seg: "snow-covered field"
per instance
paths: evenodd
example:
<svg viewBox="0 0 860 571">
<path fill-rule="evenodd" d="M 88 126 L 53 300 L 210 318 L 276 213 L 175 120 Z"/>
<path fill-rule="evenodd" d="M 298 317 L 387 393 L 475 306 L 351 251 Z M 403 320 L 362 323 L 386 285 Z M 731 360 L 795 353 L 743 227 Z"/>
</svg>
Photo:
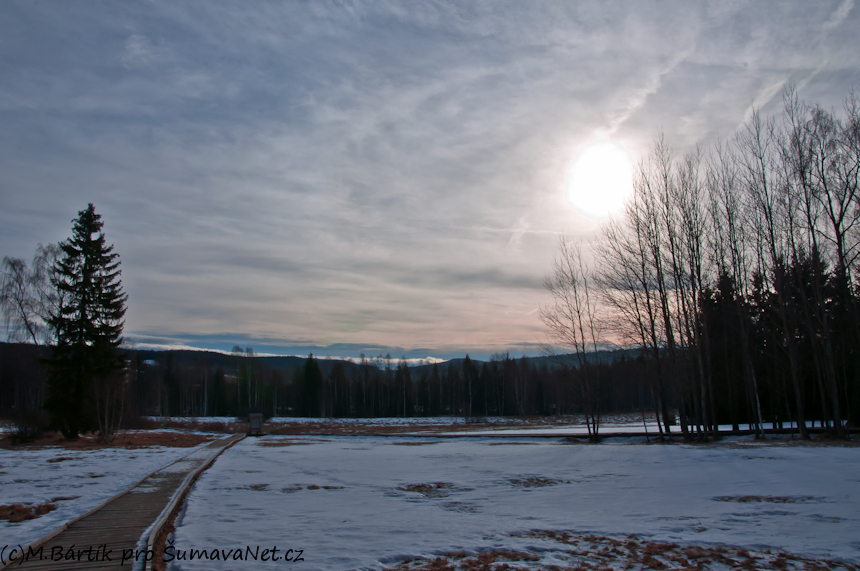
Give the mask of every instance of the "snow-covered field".
<svg viewBox="0 0 860 571">
<path fill-rule="evenodd" d="M 26 545 L 46 535 L 70 520 L 86 512 L 127 488 L 148 474 L 192 452 L 204 444 L 194 448 L 158 447 L 133 449 L 117 448 L 86 450 L 71 450 L 58 447 L 38 449 L 0 450 L 0 505 L 54 503 L 56 509 L 36 518 L 14 523 L 0 520 L 0 545 Z"/>
<path fill-rule="evenodd" d="M 541 554 L 541 565 L 568 565 L 568 546 L 538 530 L 592 533 L 625 539 L 628 534 L 682 544 L 743 546 L 749 548 L 771 548 L 805 556 L 860 562 L 860 448 L 764 445 L 572 445 L 542 439 L 331 437 L 269 437 L 247 439 L 225 452 L 195 485 L 177 524 L 173 553 L 188 556 L 190 550 L 277 548 L 279 557 L 302 549 L 303 562 L 288 565 L 304 569 L 354 569 L 391 567 L 407 557 L 432 557 L 446 552 L 503 549 Z M 172 570 L 233 569 L 237 562 L 187 560 L 171 562 Z M 246 569 L 284 568 L 285 562 L 246 561 Z M 515 567 L 531 565 L 528 561 L 510 564 Z"/>
</svg>

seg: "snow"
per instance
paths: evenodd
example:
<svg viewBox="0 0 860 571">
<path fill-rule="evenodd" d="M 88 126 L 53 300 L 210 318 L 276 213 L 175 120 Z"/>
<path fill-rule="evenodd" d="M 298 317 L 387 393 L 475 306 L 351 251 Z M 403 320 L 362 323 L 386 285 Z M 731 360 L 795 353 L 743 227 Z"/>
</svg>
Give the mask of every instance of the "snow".
<svg viewBox="0 0 860 571">
<path fill-rule="evenodd" d="M 563 545 L 542 537 L 518 536 L 534 530 L 585 532 L 621 537 L 632 534 L 684 544 L 721 544 L 751 548 L 775 548 L 802 555 L 860 562 L 860 448 L 740 444 L 722 445 L 590 445 L 529 438 L 491 438 L 279 437 L 248 438 L 223 453 L 198 480 L 178 521 L 174 544 L 175 550 L 253 548 L 303 549 L 303 569 L 379 569 L 416 556 L 430 557 L 455 550 L 512 549 L 564 553 Z M 169 563 L 172 570 L 233 569 L 235 562 L 187 561 Z M 284 562 L 253 561 L 254 570 L 284 567 Z M 751 495 L 759 501 L 739 501 Z"/>
<path fill-rule="evenodd" d="M 504 426 L 485 430 L 476 430 L 448 432 L 452 435 L 459 435 L 480 436 L 489 435 L 524 436 L 544 434 L 579 436 L 588 436 L 587 426 L 580 424 L 571 424 L 569 425 L 560 425 L 519 427 L 513 428 Z M 603 436 L 620 433 L 633 433 L 644 432 L 647 425 L 647 433 L 653 437 L 659 436 L 659 430 L 656 422 L 648 422 L 645 426 L 641 423 L 608 423 L 600 425 L 599 434 Z M 673 430 L 680 437 L 680 428 L 673 426 Z M 725 431 L 732 427 L 724 427 Z"/>
<path fill-rule="evenodd" d="M 47 503 L 56 498 L 75 498 L 55 501 L 57 509 L 34 519 L 16 523 L 0 520 L 0 545 L 27 545 L 60 527 L 70 520 L 85 513 L 115 495 L 123 491 L 147 475 L 191 453 L 206 444 L 193 448 L 159 447 L 131 449 L 113 448 L 86 450 L 72 450 L 56 447 L 37 449 L 0 450 L 0 505 L 27 503 L 38 504 Z"/>
<path fill-rule="evenodd" d="M 501 426 L 485 430 L 453 431 L 447 434 L 456 435 L 482 436 L 487 435 L 524 436 L 544 434 L 579 436 L 588 436 L 587 425 L 576 423 L 552 425 L 545 426 L 535 425 L 519 427 Z M 657 423 L 652 419 L 644 424 L 640 422 L 617 421 L 611 422 L 601 422 L 599 432 L 600 436 L 609 436 L 621 433 L 646 433 L 651 437 L 659 437 L 659 429 Z M 681 428 L 677 426 L 671 426 L 671 435 L 678 437 L 682 436 Z M 718 429 L 722 432 L 729 432 L 733 430 L 732 425 L 719 425 Z M 748 424 L 741 424 L 737 427 L 742 431 L 754 430 L 754 427 Z M 796 423 L 783 423 L 784 429 L 796 429 Z M 765 423 L 765 429 L 774 428 L 770 423 Z"/>
</svg>

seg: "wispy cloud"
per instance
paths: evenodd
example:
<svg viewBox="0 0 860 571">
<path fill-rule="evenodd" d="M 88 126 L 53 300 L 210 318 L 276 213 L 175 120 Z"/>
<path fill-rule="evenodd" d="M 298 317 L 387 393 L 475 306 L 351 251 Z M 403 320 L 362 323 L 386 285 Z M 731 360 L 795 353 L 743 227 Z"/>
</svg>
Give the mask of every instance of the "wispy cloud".
<svg viewBox="0 0 860 571">
<path fill-rule="evenodd" d="M 857 14 L 852 2 L 786 3 L 778 11 L 764 3 L 447 2 L 239 3 L 219 1 L 193 5 L 155 0 L 91 6 L 48 0 L 45 10 L 25 1 L 6 2 L 0 16 L 0 117 L 1 254 L 29 257 L 35 245 L 68 237 L 71 218 L 91 200 L 105 217 L 107 234 L 122 256 L 124 284 L 130 295 L 128 331 L 205 336 L 234 331 L 255 339 L 297 340 L 320 348 L 339 343 L 409 348 L 528 347 L 542 338 L 542 326 L 533 311 L 546 298 L 539 283 L 550 266 L 559 233 L 589 234 L 597 225 L 578 216 L 564 201 L 564 176 L 578 149 L 603 132 L 640 157 L 655 133 L 664 131 L 679 151 L 735 128 L 752 104 L 772 108 L 783 83 L 793 78 L 824 105 L 837 105 L 846 92 L 845 77 L 858 77 Z"/>
<path fill-rule="evenodd" d="M 844 0 L 839 7 L 835 10 L 830 18 L 823 24 L 823 29 L 826 33 L 834 29 L 844 22 L 849 15 L 854 6 L 854 0 Z"/>
</svg>

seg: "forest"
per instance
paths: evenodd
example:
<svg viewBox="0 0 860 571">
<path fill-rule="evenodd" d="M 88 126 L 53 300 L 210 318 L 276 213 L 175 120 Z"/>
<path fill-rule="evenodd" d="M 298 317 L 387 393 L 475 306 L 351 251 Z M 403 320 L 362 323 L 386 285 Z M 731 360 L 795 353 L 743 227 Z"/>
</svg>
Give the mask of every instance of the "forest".
<svg viewBox="0 0 860 571">
<path fill-rule="evenodd" d="M 649 388 L 666 431 L 677 407 L 679 424 L 685 438 L 705 440 L 716 435 L 718 423 L 749 423 L 761 431 L 765 422 L 796 422 L 801 438 L 808 438 L 807 422 L 815 419 L 840 438 L 860 420 L 860 303 L 856 268 L 860 246 L 860 188 L 860 97 L 852 90 L 846 99 L 841 113 L 801 101 L 791 87 L 784 91 L 782 115 L 765 119 L 756 110 L 733 136 L 676 158 L 663 137 L 658 137 L 634 178 L 633 194 L 622 215 L 608 222 L 590 243 L 562 238 L 553 271 L 544 282 L 554 301 L 542 308 L 541 316 L 557 343 L 573 351 L 581 361 L 572 374 L 588 423 L 599 427 L 602 385 L 609 381 L 585 356 L 608 342 L 638 348 L 647 358 Z"/>
<path fill-rule="evenodd" d="M 348 360 L 256 356 L 251 348 L 235 347 L 232 353 L 117 349 L 124 365 L 114 370 L 113 399 L 119 398 L 126 419 L 144 415 L 188 416 L 243 415 L 252 410 L 275 416 L 351 417 L 456 415 L 465 417 L 582 414 L 593 437 L 597 437 L 604 413 L 630 411 L 655 413 L 662 433 L 679 432 L 688 440 L 718 437 L 718 424 L 750 425 L 763 436 L 765 426 L 795 426 L 802 439 L 813 422 L 844 439 L 860 421 L 860 289 L 856 267 L 860 253 L 860 97 L 850 91 L 840 112 L 802 101 L 792 89 L 785 90 L 781 115 L 766 118 L 754 110 L 734 135 L 676 157 L 664 137 L 658 136 L 635 174 L 632 196 L 624 209 L 589 240 L 562 237 L 556 260 L 545 282 L 550 301 L 539 309 L 550 335 L 546 358 L 515 358 L 503 353 L 483 362 L 466 358 L 412 367 L 388 355 Z M 50 306 L 50 268 L 56 267 L 57 247 L 40 248 L 30 271 L 22 260 L 4 258 L 2 302 L 11 343 L 0 345 L 0 413 L 22 426 L 47 426 L 43 404 L 51 397 L 45 368 L 52 351 L 51 321 L 32 308 Z"/>
<path fill-rule="evenodd" d="M 578 413 L 581 407 L 570 388 L 570 357 L 514 359 L 505 354 L 483 362 L 469 358 L 409 367 L 403 359 L 395 360 L 388 355 L 354 360 L 256 356 L 251 348 L 235 348 L 231 354 L 203 351 L 124 351 L 126 399 L 129 418 L 144 416 L 245 416 L 250 412 L 262 412 L 267 416 L 351 417 L 454 416 L 473 418 L 488 416 L 524 416 Z M 0 413 L 9 417 L 14 410 L 40 411 L 46 390 L 46 375 L 39 361 L 49 354 L 48 348 L 26 343 L 0 343 L 0 401 L 5 407 Z M 607 383 L 601 409 L 609 411 L 636 411 L 652 409 L 650 395 L 636 370 L 643 363 L 622 352 L 605 352 L 604 375 L 614 381 Z"/>
</svg>

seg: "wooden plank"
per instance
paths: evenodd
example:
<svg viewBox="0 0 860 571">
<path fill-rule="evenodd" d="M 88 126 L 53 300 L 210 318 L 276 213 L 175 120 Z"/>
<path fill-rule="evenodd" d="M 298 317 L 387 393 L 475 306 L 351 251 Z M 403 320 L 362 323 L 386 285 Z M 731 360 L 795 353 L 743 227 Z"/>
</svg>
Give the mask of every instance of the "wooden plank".
<svg viewBox="0 0 860 571">
<path fill-rule="evenodd" d="M 140 482 L 137 487 L 147 491 L 131 491 L 114 499 L 91 514 L 76 521 L 32 551 L 42 550 L 43 560 L 17 561 L 0 569 L 15 567 L 35 571 L 63 570 L 130 569 L 133 562 L 127 561 L 121 566 L 123 549 L 136 549 L 138 543 L 146 531 L 159 516 L 188 476 L 212 457 L 208 456 L 202 459 L 181 460 L 182 471 L 157 472 Z M 111 561 L 87 561 L 87 554 L 82 553 L 83 561 L 67 560 L 51 561 L 52 548 L 63 547 L 65 552 L 73 544 L 78 551 L 92 546 L 94 553 L 101 545 L 111 551 Z M 223 448 L 236 438 L 232 436 L 213 442 L 199 450 L 213 452 Z M 176 470 L 177 464 L 165 469 Z"/>
</svg>

